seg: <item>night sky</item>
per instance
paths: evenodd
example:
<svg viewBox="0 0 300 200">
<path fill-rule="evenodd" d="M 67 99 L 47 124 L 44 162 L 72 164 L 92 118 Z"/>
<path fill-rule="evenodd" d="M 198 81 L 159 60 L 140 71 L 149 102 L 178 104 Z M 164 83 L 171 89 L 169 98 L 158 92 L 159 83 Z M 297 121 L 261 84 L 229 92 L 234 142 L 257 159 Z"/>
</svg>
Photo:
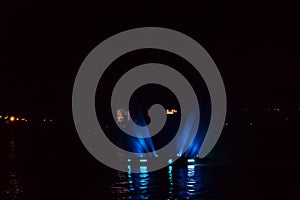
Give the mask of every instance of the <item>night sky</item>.
<svg viewBox="0 0 300 200">
<path fill-rule="evenodd" d="M 227 3 L 207 2 L 197 4 L 181 3 L 156 3 L 148 1 L 139 1 L 139 3 L 105 3 L 101 4 L 59 3 L 50 2 L 46 3 L 28 1 L 26 2 L 15 2 L 2 7 L 1 18 L 2 23 L 1 52 L 1 74 L 0 85 L 2 93 L 0 109 L 6 111 L 21 111 L 38 113 L 42 112 L 60 114 L 62 110 L 69 108 L 64 114 L 70 113 L 72 85 L 79 66 L 89 51 L 102 41 L 112 35 L 130 28 L 149 26 L 160 26 L 174 29 L 183 32 L 198 41 L 210 54 L 219 68 L 224 80 L 228 96 L 229 106 L 234 109 L 245 106 L 258 107 L 267 105 L 280 104 L 288 107 L 299 103 L 298 81 L 300 77 L 297 62 L 299 41 L 298 37 L 299 31 L 297 30 L 299 19 L 292 5 L 274 5 L 274 2 L 262 4 L 250 3 L 231 4 Z"/>
<path fill-rule="evenodd" d="M 227 94 L 228 104 L 227 121 L 238 121 L 241 112 L 246 108 L 254 112 L 252 118 L 263 121 L 260 113 L 268 108 L 279 107 L 288 114 L 295 112 L 300 105 L 299 83 L 300 73 L 298 61 L 299 51 L 299 18 L 296 7 L 287 3 L 281 4 L 273 2 L 269 3 L 254 2 L 246 3 L 209 1 L 194 3 L 165 3 L 149 1 L 127 2 L 84 3 L 70 2 L 69 3 L 32 1 L 20 2 L 14 1 L 2 6 L 1 17 L 1 62 L 0 85 L 1 92 L 0 105 L 1 112 L 10 113 L 24 113 L 31 116 L 49 116 L 66 123 L 73 127 L 71 106 L 72 96 L 72 89 L 76 74 L 82 62 L 89 52 L 103 40 L 115 34 L 132 28 L 148 26 L 154 26 L 170 28 L 182 32 L 196 40 L 207 50 L 217 65 L 223 78 Z"/>
</svg>

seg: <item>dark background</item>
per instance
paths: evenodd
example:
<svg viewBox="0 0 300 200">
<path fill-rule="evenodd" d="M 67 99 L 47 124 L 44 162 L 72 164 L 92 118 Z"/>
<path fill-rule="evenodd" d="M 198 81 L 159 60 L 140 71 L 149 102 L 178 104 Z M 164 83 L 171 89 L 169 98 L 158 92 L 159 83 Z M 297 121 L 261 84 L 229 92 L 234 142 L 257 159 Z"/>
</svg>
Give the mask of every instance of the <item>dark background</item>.
<svg viewBox="0 0 300 200">
<path fill-rule="evenodd" d="M 89 51 L 102 41 L 112 35 L 131 28 L 147 26 L 160 26 L 181 31 L 195 39 L 209 52 L 218 66 L 224 79 L 229 100 L 229 106 L 236 107 L 249 105 L 254 107 L 277 104 L 294 105 L 299 102 L 299 95 L 297 91 L 299 74 L 297 62 L 299 40 L 298 38 L 299 32 L 298 28 L 299 16 L 296 11 L 297 6 L 289 3 L 236 3 L 229 3 L 213 1 L 209 1 L 194 3 L 162 3 L 149 1 L 101 3 L 41 2 L 28 1 L 26 2 L 16 2 L 2 6 L 1 19 L 2 23 L 1 52 L 1 89 L 4 96 L 1 100 L 1 109 L 11 111 L 12 109 L 40 113 L 40 112 L 60 114 L 61 109 L 69 109 L 73 82 L 79 66 Z"/>
<path fill-rule="evenodd" d="M 59 194 L 75 196 L 83 182 L 91 180 L 92 171 L 83 176 L 82 172 L 90 166 L 94 169 L 110 170 L 95 161 L 86 151 L 78 138 L 73 124 L 71 107 L 73 83 L 78 69 L 89 52 L 103 40 L 121 31 L 137 27 L 154 26 L 170 28 L 186 34 L 199 42 L 209 53 L 217 65 L 222 75 L 226 88 L 228 103 L 227 121 L 229 126 L 225 127 L 219 142 L 210 156 L 229 164 L 234 161 L 250 163 L 255 166 L 276 165 L 267 170 L 253 170 L 258 177 L 264 176 L 266 193 L 277 190 L 294 196 L 297 186 L 299 161 L 298 146 L 300 100 L 299 87 L 300 72 L 298 59 L 299 51 L 299 17 L 296 4 L 286 1 L 278 3 L 272 2 L 221 2 L 217 1 L 179 2 L 158 2 L 150 1 L 126 2 L 68 2 L 14 1 L 1 4 L 1 18 L 0 91 L 0 111 L 7 113 L 23 113 L 33 117 L 48 116 L 55 119 L 56 125 L 50 129 L 41 128 L 34 131 L 42 134 L 32 136 L 34 141 L 30 147 L 32 156 L 29 163 L 24 167 L 24 171 L 29 170 L 33 176 L 40 188 L 34 190 L 42 196 L 53 189 L 52 196 Z M 105 176 L 109 181 L 109 173 L 104 173 L 102 185 L 105 186 Z M 280 113 L 267 111 L 276 107 L 280 107 Z M 279 179 L 282 184 L 278 188 L 272 184 Z M 248 123 L 255 123 L 251 128 Z"/>
</svg>

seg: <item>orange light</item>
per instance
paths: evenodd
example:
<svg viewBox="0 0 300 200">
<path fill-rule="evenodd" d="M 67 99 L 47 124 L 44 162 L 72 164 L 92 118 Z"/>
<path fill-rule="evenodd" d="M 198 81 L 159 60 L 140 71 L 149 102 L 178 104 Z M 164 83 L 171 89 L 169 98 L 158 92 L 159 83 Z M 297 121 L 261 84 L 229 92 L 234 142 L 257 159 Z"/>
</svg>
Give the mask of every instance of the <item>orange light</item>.
<svg viewBox="0 0 300 200">
<path fill-rule="evenodd" d="M 168 110 L 167 108 L 166 113 L 167 115 L 171 115 L 178 112 L 177 111 L 176 109 Z"/>
<path fill-rule="evenodd" d="M 15 117 L 13 116 L 11 116 L 10 119 L 11 122 L 15 121 Z"/>
</svg>

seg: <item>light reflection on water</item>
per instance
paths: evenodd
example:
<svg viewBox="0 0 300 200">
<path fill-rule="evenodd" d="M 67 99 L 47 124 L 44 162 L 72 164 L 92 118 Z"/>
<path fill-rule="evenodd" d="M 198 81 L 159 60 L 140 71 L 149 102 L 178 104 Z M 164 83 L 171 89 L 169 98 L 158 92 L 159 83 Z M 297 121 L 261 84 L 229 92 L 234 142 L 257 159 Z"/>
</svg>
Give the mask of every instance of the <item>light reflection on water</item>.
<svg viewBox="0 0 300 200">
<path fill-rule="evenodd" d="M 209 166 L 191 165 L 185 166 L 169 166 L 162 170 L 148 173 L 147 171 L 143 171 L 143 173 L 132 173 L 130 165 L 128 168 L 128 172 L 117 172 L 113 178 L 111 188 L 114 199 L 187 199 L 216 199 L 214 193 L 215 181 Z"/>
<path fill-rule="evenodd" d="M 7 182 L 5 187 L 0 192 L 0 199 L 11 200 L 19 199 L 20 196 L 23 192 L 20 182 L 20 180 L 18 177 L 16 170 L 10 170 L 8 173 L 8 182 Z"/>
<path fill-rule="evenodd" d="M 23 192 L 22 183 L 21 185 L 21 180 L 18 175 L 17 171 L 14 166 L 15 165 L 16 155 L 16 145 L 15 136 L 14 132 L 10 132 L 9 135 L 9 145 L 8 143 L 9 151 L 9 159 L 8 164 L 12 166 L 10 170 L 7 173 L 7 181 L 5 182 L 0 190 L 0 199 L 11 200 L 20 199 L 21 195 Z"/>
</svg>

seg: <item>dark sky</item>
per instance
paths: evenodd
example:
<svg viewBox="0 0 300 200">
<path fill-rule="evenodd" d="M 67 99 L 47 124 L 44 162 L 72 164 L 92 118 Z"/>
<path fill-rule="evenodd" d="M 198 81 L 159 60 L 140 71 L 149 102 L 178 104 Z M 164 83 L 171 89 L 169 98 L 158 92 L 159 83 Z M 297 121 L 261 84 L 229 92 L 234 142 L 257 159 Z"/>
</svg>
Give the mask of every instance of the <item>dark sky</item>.
<svg viewBox="0 0 300 200">
<path fill-rule="evenodd" d="M 174 29 L 182 32 L 197 40 L 210 54 L 216 63 L 224 79 L 230 109 L 238 109 L 245 106 L 254 107 L 262 107 L 267 105 L 278 104 L 285 106 L 295 106 L 300 104 L 299 85 L 300 72 L 298 63 L 299 51 L 299 17 L 296 6 L 288 4 L 260 3 L 228 3 L 216 1 L 207 1 L 193 4 L 185 2 L 177 3 L 146 1 L 140 1 L 132 3 L 119 2 L 103 3 L 50 2 L 32 1 L 15 1 L 2 6 L 1 17 L 1 49 L 0 60 L 1 64 L 0 81 L 1 96 L 0 101 L 0 111 L 9 112 L 19 111 L 37 114 L 50 114 L 54 115 L 71 113 L 71 98 L 73 82 L 81 63 L 89 52 L 102 41 L 112 35 L 131 28 L 147 26 L 159 26 Z"/>
</svg>

